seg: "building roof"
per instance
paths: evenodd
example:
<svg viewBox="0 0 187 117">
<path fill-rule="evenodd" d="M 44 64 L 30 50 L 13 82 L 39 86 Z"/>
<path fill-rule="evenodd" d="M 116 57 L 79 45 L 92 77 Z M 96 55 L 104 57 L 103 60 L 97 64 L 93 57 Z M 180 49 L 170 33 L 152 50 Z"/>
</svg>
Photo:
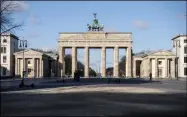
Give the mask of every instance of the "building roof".
<svg viewBox="0 0 187 117">
<path fill-rule="evenodd" d="M 45 51 L 37 49 L 30 48 L 32 49 L 31 50 L 37 51 L 42 53 L 52 58 L 57 59 L 58 55 L 58 53 L 56 52 L 49 51 Z"/>
<path fill-rule="evenodd" d="M 163 50 L 149 51 L 142 51 L 138 53 L 135 54 L 134 57 L 142 57 L 142 58 L 147 56 L 155 54 L 159 52 L 168 52 L 172 54 L 173 54 L 172 50 L 170 49 L 168 50 Z"/>
<path fill-rule="evenodd" d="M 180 37 L 187 37 L 187 35 L 185 34 L 180 34 L 171 39 L 172 40 L 174 40 Z"/>
<path fill-rule="evenodd" d="M 90 31 L 86 32 L 59 32 L 59 34 L 90 34 L 88 33 L 92 34 L 96 34 L 101 33 L 106 34 L 104 33 L 111 34 L 132 34 L 132 32 L 109 32 L 99 31 L 95 31 L 91 32 L 93 31 Z"/>
<path fill-rule="evenodd" d="M 29 48 L 31 49 L 25 49 L 24 52 L 26 52 L 30 50 L 41 53 L 42 54 L 54 59 L 57 59 L 58 55 L 57 52 L 47 52 L 37 49 Z M 24 50 L 20 50 L 16 52 L 13 54 L 18 54 L 22 52 Z"/>
<path fill-rule="evenodd" d="M 19 39 L 16 35 L 9 33 L 2 33 L 1 36 L 9 36 L 14 38 L 15 39 L 19 40 Z"/>
<path fill-rule="evenodd" d="M 151 53 L 155 52 L 153 51 L 147 50 L 149 51 L 142 51 L 134 54 L 136 55 L 133 56 L 138 57 L 144 57 Z"/>
</svg>

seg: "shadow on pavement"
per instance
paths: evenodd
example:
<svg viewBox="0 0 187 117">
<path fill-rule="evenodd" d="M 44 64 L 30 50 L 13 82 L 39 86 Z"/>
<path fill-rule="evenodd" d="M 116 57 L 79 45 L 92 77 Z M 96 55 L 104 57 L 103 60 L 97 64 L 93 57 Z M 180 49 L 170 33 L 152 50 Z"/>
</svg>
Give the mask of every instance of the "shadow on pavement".
<svg viewBox="0 0 187 117">
<path fill-rule="evenodd" d="M 98 92 L 86 92 L 66 93 L 44 94 L 35 92 L 30 94 L 25 92 L 26 93 L 1 93 L 1 116 L 28 116 L 26 115 L 34 116 L 38 115 L 39 116 L 127 116 L 150 117 L 154 116 L 159 117 L 186 117 L 186 95 L 181 93 L 182 94 L 148 94 L 126 93 L 120 93 Z"/>
<path fill-rule="evenodd" d="M 39 80 L 44 80 L 39 83 L 38 85 L 36 82 L 34 88 L 27 86 L 23 88 L 19 88 L 19 86 L 15 87 L 16 86 L 10 86 L 5 88 L 1 87 L 1 92 L 7 91 L 22 90 L 31 90 L 36 89 L 53 88 L 61 87 L 76 86 L 82 86 L 89 85 L 106 84 L 134 84 L 151 83 L 157 83 L 161 84 L 163 82 L 156 80 L 150 81 L 145 79 L 139 78 L 123 79 L 125 78 L 82 78 L 81 77 L 80 82 L 75 81 L 72 79 L 53 79 L 55 80 L 51 79 L 50 80 L 40 79 L 36 79 Z"/>
</svg>

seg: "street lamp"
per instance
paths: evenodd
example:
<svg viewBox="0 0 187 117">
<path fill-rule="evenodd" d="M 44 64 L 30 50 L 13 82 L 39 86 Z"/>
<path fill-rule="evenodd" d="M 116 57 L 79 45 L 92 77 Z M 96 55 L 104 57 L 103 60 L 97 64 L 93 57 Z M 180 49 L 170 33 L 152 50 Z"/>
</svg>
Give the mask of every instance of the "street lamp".
<svg viewBox="0 0 187 117">
<path fill-rule="evenodd" d="M 24 85 L 24 79 L 25 71 L 25 67 L 24 60 L 25 62 L 24 58 L 25 60 L 24 55 L 24 51 L 27 47 L 27 40 L 20 40 L 19 43 L 19 48 L 23 50 L 23 65 L 22 76 L 22 80 L 20 84 L 20 87 L 23 87 Z"/>
<path fill-rule="evenodd" d="M 175 57 L 176 64 L 175 69 L 176 67 L 176 78 L 178 81 L 178 56 L 177 52 L 178 54 L 178 49 L 176 49 L 181 47 L 180 42 L 180 40 L 176 40 L 174 41 L 173 42 L 173 47 L 177 48 L 175 49 L 176 53 L 176 59 Z"/>
</svg>

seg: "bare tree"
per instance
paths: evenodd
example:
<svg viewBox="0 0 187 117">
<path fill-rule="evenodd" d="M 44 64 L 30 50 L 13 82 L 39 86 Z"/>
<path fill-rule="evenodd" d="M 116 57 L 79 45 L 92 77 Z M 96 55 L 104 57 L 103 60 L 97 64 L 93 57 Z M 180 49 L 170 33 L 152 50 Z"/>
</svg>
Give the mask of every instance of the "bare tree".
<svg viewBox="0 0 187 117">
<path fill-rule="evenodd" d="M 21 6 L 17 3 L 12 1 L 9 1 L 1 0 L 1 13 L 0 17 L 1 29 L 1 34 L 3 33 L 12 32 L 16 30 L 22 26 L 23 26 L 23 22 L 20 23 L 16 23 L 15 20 L 12 16 L 13 12 L 14 13 L 16 9 L 20 7 Z"/>
</svg>

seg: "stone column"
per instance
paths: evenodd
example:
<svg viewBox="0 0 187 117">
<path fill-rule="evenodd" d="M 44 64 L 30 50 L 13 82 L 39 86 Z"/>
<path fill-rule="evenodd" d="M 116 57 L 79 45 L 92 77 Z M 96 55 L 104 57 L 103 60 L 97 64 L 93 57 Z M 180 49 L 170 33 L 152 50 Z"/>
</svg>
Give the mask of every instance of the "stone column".
<svg viewBox="0 0 187 117">
<path fill-rule="evenodd" d="M 136 77 L 136 61 L 137 60 L 133 59 L 133 77 Z"/>
<path fill-rule="evenodd" d="M 17 75 L 20 75 L 20 60 L 21 59 L 17 58 L 17 63 L 18 61 L 17 67 L 18 65 L 17 70 Z"/>
<path fill-rule="evenodd" d="M 172 66 L 171 70 L 172 68 L 171 72 L 172 78 L 175 78 L 176 76 L 176 68 L 175 70 L 176 67 L 175 62 L 175 58 L 172 58 L 172 63 L 171 68 Z"/>
<path fill-rule="evenodd" d="M 113 74 L 114 72 L 114 77 L 118 77 L 119 75 L 119 62 L 118 62 L 119 60 L 119 56 L 118 47 L 115 47 L 114 50 L 114 69 Z"/>
<path fill-rule="evenodd" d="M 128 47 L 126 50 L 126 77 L 132 77 L 132 70 L 131 72 L 132 69 L 132 65 L 131 67 L 132 61 L 132 52 L 131 47 Z"/>
<path fill-rule="evenodd" d="M 171 77 L 171 67 L 170 69 L 171 62 L 170 64 L 171 60 L 172 59 L 168 59 L 167 65 L 168 71 L 168 77 Z"/>
<path fill-rule="evenodd" d="M 104 47 L 102 47 L 101 52 L 101 75 L 102 77 L 106 77 L 106 48 Z"/>
<path fill-rule="evenodd" d="M 44 61 L 45 59 L 42 58 L 42 62 L 41 63 L 42 65 L 42 76 L 45 77 L 44 75 L 46 74 L 43 73 L 44 71 L 44 64 L 45 66 Z"/>
<path fill-rule="evenodd" d="M 84 58 L 84 66 L 85 64 L 84 71 L 84 77 L 88 78 L 89 76 L 89 47 L 85 47 L 84 50 L 84 55 L 85 53 Z"/>
<path fill-rule="evenodd" d="M 165 58 L 165 78 L 169 77 L 168 76 L 168 60 L 169 59 Z"/>
<path fill-rule="evenodd" d="M 155 58 L 155 78 L 159 77 L 158 76 L 158 60 L 159 59 Z"/>
<path fill-rule="evenodd" d="M 149 66 L 150 70 L 149 74 L 152 73 L 152 58 L 149 58 Z"/>
<path fill-rule="evenodd" d="M 151 72 L 151 60 L 152 59 L 148 58 L 148 73 L 145 75 L 149 77 L 149 75 Z"/>
<path fill-rule="evenodd" d="M 33 68 L 32 76 L 35 77 L 35 72 L 36 74 L 35 69 L 35 58 L 31 58 L 33 59 L 33 64 L 32 68 L 33 66 L 32 70 Z"/>
<path fill-rule="evenodd" d="M 65 48 L 61 46 L 59 46 L 59 58 L 58 62 L 59 60 L 58 69 L 59 67 L 58 71 L 58 75 L 59 77 L 62 76 L 63 73 L 64 75 L 65 71 L 63 68 L 63 65 L 65 53 Z"/>
<path fill-rule="evenodd" d="M 15 75 L 18 75 L 18 59 L 19 58 L 15 57 Z"/>
<path fill-rule="evenodd" d="M 77 67 L 77 48 L 76 47 L 72 47 L 72 77 L 74 77 L 74 72 L 76 71 Z"/>
<path fill-rule="evenodd" d="M 19 57 L 18 64 L 19 68 L 18 66 L 19 70 L 19 73 L 18 73 L 21 77 L 21 63 L 22 65 L 21 60 Z"/>
<path fill-rule="evenodd" d="M 36 62 L 37 62 L 36 65 L 37 65 L 36 72 L 36 77 L 39 77 L 39 59 L 37 57 Z"/>
<path fill-rule="evenodd" d="M 42 73 L 43 68 L 42 67 L 43 65 L 42 58 L 40 58 L 40 77 L 43 77 L 43 71 Z"/>
</svg>

